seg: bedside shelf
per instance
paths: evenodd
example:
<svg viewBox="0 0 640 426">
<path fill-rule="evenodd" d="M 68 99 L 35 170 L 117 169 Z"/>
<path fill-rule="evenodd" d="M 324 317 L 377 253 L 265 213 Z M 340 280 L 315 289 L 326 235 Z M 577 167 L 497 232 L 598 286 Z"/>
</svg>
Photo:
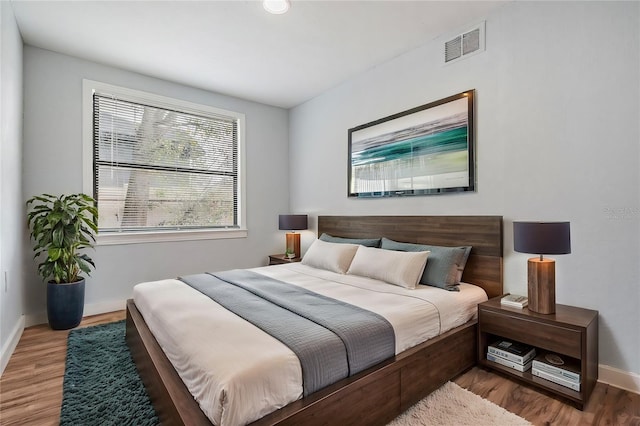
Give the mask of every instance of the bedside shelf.
<svg viewBox="0 0 640 426">
<path fill-rule="evenodd" d="M 480 361 L 480 365 L 506 374 L 527 383 L 531 383 L 539 387 L 566 398 L 575 401 L 581 400 L 580 392 L 533 375 L 530 371 L 524 372 L 520 372 L 488 360 L 486 360 L 486 355 L 484 360 Z"/>
<path fill-rule="evenodd" d="M 526 308 L 520 309 L 501 306 L 499 297 L 478 305 L 478 365 L 489 368 L 567 399 L 582 410 L 589 398 L 598 379 L 598 311 L 563 305 L 556 305 L 556 313 L 547 315 L 531 312 Z M 580 363 L 581 385 L 579 392 L 533 375 L 530 370 L 526 372 L 520 372 L 493 362 L 486 359 L 487 347 L 494 340 L 505 339 L 518 342 L 575 359 Z"/>
</svg>

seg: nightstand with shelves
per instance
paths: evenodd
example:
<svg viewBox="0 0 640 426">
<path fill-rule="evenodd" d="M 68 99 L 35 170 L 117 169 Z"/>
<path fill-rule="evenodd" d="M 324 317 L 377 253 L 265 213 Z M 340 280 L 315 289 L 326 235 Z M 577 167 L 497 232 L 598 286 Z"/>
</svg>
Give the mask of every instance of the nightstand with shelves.
<svg viewBox="0 0 640 426">
<path fill-rule="evenodd" d="M 530 311 L 525 307 L 521 309 L 502 306 L 498 297 L 478 305 L 478 365 L 489 368 L 567 399 L 579 408 L 583 409 L 591 394 L 598 378 L 598 311 L 564 305 L 556 304 L 556 312 L 552 314 L 541 314 Z M 530 371 L 522 372 L 497 364 L 486 359 L 487 345 L 501 339 L 512 340 L 574 359 L 580 364 L 581 384 L 579 392 L 535 376 Z"/>
<path fill-rule="evenodd" d="M 269 255 L 269 265 L 274 265 L 292 263 L 299 262 L 303 259 L 300 257 L 289 258 L 284 254 L 275 254 L 273 255 Z"/>
</svg>

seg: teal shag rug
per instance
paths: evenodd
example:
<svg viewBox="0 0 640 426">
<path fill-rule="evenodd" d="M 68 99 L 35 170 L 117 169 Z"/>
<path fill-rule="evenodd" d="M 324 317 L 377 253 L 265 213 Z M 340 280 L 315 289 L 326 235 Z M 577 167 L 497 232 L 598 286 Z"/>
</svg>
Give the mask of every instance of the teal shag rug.
<svg viewBox="0 0 640 426">
<path fill-rule="evenodd" d="M 159 420 L 137 371 L 125 340 L 125 320 L 107 324 L 71 330 L 68 337 L 67 353 L 63 387 L 63 398 L 60 421 L 60 426 L 95 425 L 105 426 L 109 425 L 154 426 L 159 424 Z"/>
</svg>

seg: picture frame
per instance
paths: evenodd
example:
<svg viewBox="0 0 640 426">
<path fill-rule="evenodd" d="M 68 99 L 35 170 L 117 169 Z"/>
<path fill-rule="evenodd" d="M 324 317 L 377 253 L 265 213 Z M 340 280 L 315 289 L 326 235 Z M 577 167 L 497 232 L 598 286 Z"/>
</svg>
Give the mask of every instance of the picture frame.
<svg viewBox="0 0 640 426">
<path fill-rule="evenodd" d="M 348 134 L 348 197 L 366 198 L 426 195 L 475 191 L 475 152 L 474 107 L 475 90 L 469 90 L 349 129 Z"/>
</svg>

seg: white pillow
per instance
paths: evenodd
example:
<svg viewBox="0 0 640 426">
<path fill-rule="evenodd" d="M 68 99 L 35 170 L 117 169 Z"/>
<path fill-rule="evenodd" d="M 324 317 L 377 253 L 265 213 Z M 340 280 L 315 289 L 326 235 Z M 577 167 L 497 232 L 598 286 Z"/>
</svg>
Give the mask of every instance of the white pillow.
<svg viewBox="0 0 640 426">
<path fill-rule="evenodd" d="M 333 243 L 327 242 L 317 239 L 309 248 L 303 258 L 301 263 L 310 266 L 343 274 L 348 270 L 354 256 L 360 245 L 353 244 Z"/>
<path fill-rule="evenodd" d="M 348 274 L 358 275 L 373 278 L 384 281 L 388 283 L 410 289 L 415 289 L 421 277 L 426 264 L 429 251 L 415 252 L 404 252 L 359 246 L 348 270 Z"/>
</svg>

